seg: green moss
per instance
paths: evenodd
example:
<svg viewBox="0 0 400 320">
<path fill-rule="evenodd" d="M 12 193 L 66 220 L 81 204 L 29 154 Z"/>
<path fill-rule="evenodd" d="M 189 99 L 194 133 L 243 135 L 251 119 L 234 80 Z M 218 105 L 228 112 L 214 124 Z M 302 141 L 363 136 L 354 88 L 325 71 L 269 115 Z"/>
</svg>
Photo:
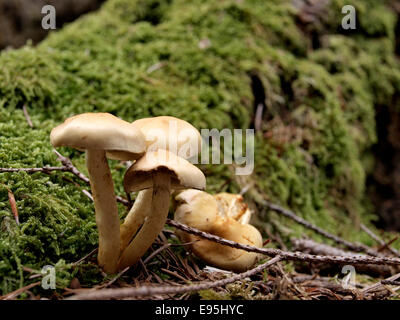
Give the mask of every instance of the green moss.
<svg viewBox="0 0 400 320">
<path fill-rule="evenodd" d="M 0 56 L 0 167 L 38 167 L 46 165 L 59 165 L 48 140 L 50 129 L 72 114 L 95 111 L 110 112 L 129 121 L 148 116 L 173 115 L 191 122 L 198 128 L 248 128 L 253 116 L 253 96 L 249 74 L 256 73 L 265 87 L 268 119 L 263 135 L 256 136 L 255 171 L 250 180 L 255 183 L 254 188 L 270 199 L 293 209 L 305 218 L 323 228 L 352 240 L 370 241 L 353 227 L 360 221 L 368 222 L 372 217 L 365 195 L 365 179 L 371 168 L 370 148 L 376 141 L 374 111 L 375 105 L 390 103 L 393 94 L 400 89 L 400 72 L 399 63 L 393 53 L 395 20 L 392 11 L 376 1 L 353 1 L 358 11 L 359 29 L 352 35 L 340 31 L 342 1 L 332 1 L 331 7 L 322 24 L 313 27 L 320 36 L 321 47 L 311 50 L 310 39 L 299 26 L 291 1 L 244 1 L 156 0 L 148 1 L 109 0 L 100 11 L 86 16 L 54 33 L 36 47 L 28 45 L 21 49 L 5 51 Z M 74 276 L 78 276 L 83 285 L 89 285 L 102 277 L 91 263 L 73 267 L 69 265 L 97 247 L 97 237 L 92 204 L 81 190 L 88 187 L 68 173 L 37 174 L 15 173 L 0 173 L 0 292 L 5 293 L 32 282 L 22 266 L 38 270 L 44 265 L 65 262 L 65 267 L 59 276 L 60 288 Z M 208 190 L 212 192 L 224 190 L 238 192 L 242 186 L 228 165 L 209 166 L 201 166 L 208 178 Z M 308 231 L 268 211 L 263 217 L 263 226 L 285 235 L 285 239 Z M 118 195 L 124 195 L 121 183 L 125 167 L 114 161 L 111 165 Z M 7 188 L 12 190 L 17 201 L 21 225 L 15 225 L 8 201 Z M 86 173 L 83 153 L 64 148 L 61 152 L 71 158 L 79 169 Z M 23 105 L 27 106 L 36 128 L 28 127 L 21 109 Z M 162 67 L 150 73 L 148 68 L 162 61 Z M 198 44 L 208 38 L 210 46 L 201 49 Z M 66 176 L 78 186 L 62 178 Z M 121 206 L 120 215 L 126 214 Z"/>
</svg>

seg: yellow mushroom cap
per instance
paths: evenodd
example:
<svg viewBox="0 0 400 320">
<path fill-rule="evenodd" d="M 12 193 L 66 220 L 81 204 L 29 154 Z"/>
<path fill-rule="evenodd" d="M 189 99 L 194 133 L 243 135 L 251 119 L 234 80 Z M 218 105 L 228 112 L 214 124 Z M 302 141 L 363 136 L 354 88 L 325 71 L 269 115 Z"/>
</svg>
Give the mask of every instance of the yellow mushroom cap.
<svg viewBox="0 0 400 320">
<path fill-rule="evenodd" d="M 133 124 L 142 131 L 146 139 L 148 151 L 154 151 L 158 149 L 164 149 L 174 153 L 182 158 L 188 159 L 197 156 L 201 150 L 201 146 L 202 140 L 199 131 L 192 125 L 186 121 L 170 116 L 158 116 L 160 117 L 145 118 L 134 121 Z"/>
<path fill-rule="evenodd" d="M 174 219 L 187 225 L 223 238 L 243 244 L 259 247 L 262 247 L 262 237 L 259 231 L 254 227 L 248 224 L 241 223 L 228 215 L 226 212 L 221 212 L 221 207 L 215 197 L 205 192 L 190 190 L 184 190 L 175 197 L 177 204 Z M 224 269 L 239 272 L 249 269 L 257 260 L 258 254 L 222 245 L 182 231 L 177 231 L 177 235 L 185 242 L 192 243 L 189 247 L 192 252 L 207 263 L 214 266 Z"/>
<path fill-rule="evenodd" d="M 116 117 L 108 113 L 84 113 L 66 119 L 62 124 L 56 127 L 51 131 L 50 138 L 51 142 L 54 147 L 65 146 L 72 147 L 81 150 L 85 150 L 89 149 L 96 150 L 105 150 L 109 158 L 121 160 L 133 160 L 138 158 L 143 155 L 146 149 L 145 138 L 141 131 L 132 124 Z"/>
<path fill-rule="evenodd" d="M 152 174 L 159 170 L 164 170 L 169 172 L 171 176 L 171 189 L 177 190 L 189 188 L 200 189 L 205 189 L 206 183 L 206 179 L 201 170 L 186 160 L 177 156 L 169 151 L 160 149 L 155 151 L 148 151 L 143 157 L 138 160 L 129 168 L 124 177 L 124 187 L 127 192 L 133 192 L 154 187 L 153 186 Z"/>
<path fill-rule="evenodd" d="M 174 219 L 184 224 L 204 231 L 209 230 L 210 226 L 216 221 L 219 209 L 218 205 L 213 196 L 200 190 L 188 189 L 178 193 L 175 197 L 175 200 L 178 205 L 175 211 Z M 193 212 L 203 212 L 200 214 L 193 214 Z"/>
<path fill-rule="evenodd" d="M 259 255 L 255 253 L 233 248 L 207 240 L 201 239 L 199 241 L 193 243 L 192 248 L 193 252 L 200 258 L 209 264 L 222 269 L 238 272 L 242 272 L 251 268 L 255 263 Z M 213 229 L 211 233 L 223 238 L 247 245 L 259 247 L 262 247 L 262 238 L 260 233 L 254 226 L 247 224 L 241 224 L 234 220 L 229 221 L 218 221 L 219 223 Z M 200 238 L 196 237 L 187 240 L 195 241 Z"/>
</svg>

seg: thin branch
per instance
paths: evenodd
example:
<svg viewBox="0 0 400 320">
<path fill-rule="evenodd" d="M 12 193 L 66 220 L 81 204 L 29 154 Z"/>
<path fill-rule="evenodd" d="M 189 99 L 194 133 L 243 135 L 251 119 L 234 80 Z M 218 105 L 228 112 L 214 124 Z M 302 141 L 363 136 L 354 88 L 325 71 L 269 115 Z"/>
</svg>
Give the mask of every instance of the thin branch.
<svg viewBox="0 0 400 320">
<path fill-rule="evenodd" d="M 335 242 L 344 246 L 353 251 L 358 252 L 364 252 L 371 256 L 381 256 L 382 254 L 361 243 L 353 243 L 343 239 L 324 230 L 316 226 L 300 217 L 291 211 L 280 206 L 272 203 L 266 200 L 263 200 L 262 203 L 264 205 L 269 209 L 281 214 L 286 217 L 291 219 L 301 225 L 331 240 L 335 241 Z"/>
<path fill-rule="evenodd" d="M 335 293 L 350 295 L 354 296 L 356 292 L 355 290 L 349 289 L 344 288 L 341 284 L 334 283 L 329 281 L 324 281 L 312 280 L 314 281 L 309 281 L 299 284 L 304 288 L 313 288 L 311 289 L 318 288 L 324 288 L 329 290 Z"/>
<path fill-rule="evenodd" d="M 64 167 L 48 167 L 44 166 L 46 167 L 36 168 L 0 168 L 0 173 L 13 172 L 18 172 L 37 173 L 35 172 L 49 173 L 53 171 L 69 171 L 68 168 Z"/>
<path fill-rule="evenodd" d="M 259 103 L 257 106 L 256 111 L 254 123 L 255 131 L 258 132 L 261 130 L 262 122 L 262 118 L 263 114 L 264 104 L 263 103 Z"/>
<path fill-rule="evenodd" d="M 159 270 L 170 275 L 182 281 L 187 281 L 187 279 L 186 279 L 182 276 L 176 272 L 165 268 L 162 268 Z"/>
<path fill-rule="evenodd" d="M 112 279 L 106 283 L 98 286 L 96 288 L 98 289 L 105 288 L 110 286 L 116 281 L 125 273 L 130 269 L 130 266 L 127 267 L 121 271 Z"/>
<path fill-rule="evenodd" d="M 26 286 L 18 289 L 6 295 L 2 296 L 0 296 L 0 300 L 11 300 L 15 298 L 24 292 L 32 288 L 41 284 L 43 282 L 39 281 L 34 283 L 33 283 Z"/>
<path fill-rule="evenodd" d="M 291 241 L 296 251 L 309 252 L 313 252 L 311 253 L 319 255 L 342 256 L 351 256 L 366 257 L 363 254 L 346 251 L 323 243 L 319 243 L 313 240 L 309 239 L 292 239 Z"/>
<path fill-rule="evenodd" d="M 13 192 L 7 187 L 9 201 L 14 218 L 18 226 L 20 224 L 19 219 L 18 209 L 17 206 L 15 198 Z"/>
<path fill-rule="evenodd" d="M 400 253 L 395 249 L 391 247 L 383 240 L 379 237 L 371 230 L 365 225 L 363 224 L 361 224 L 361 229 L 365 232 L 374 240 L 381 246 L 389 251 L 394 255 L 398 257 L 400 257 Z"/>
<path fill-rule="evenodd" d="M 83 174 L 74 166 L 69 158 L 65 157 L 58 152 L 58 151 L 54 149 L 53 151 L 56 155 L 59 161 L 63 164 L 66 169 L 65 171 L 69 171 L 70 172 L 76 176 L 81 180 L 88 184 L 90 184 L 90 180 Z"/>
<path fill-rule="evenodd" d="M 400 281 L 390 280 L 381 280 L 381 283 L 385 285 L 393 285 L 400 286 Z"/>
<path fill-rule="evenodd" d="M 81 180 L 87 184 L 90 184 L 90 180 L 74 166 L 69 158 L 62 156 L 57 150 L 53 150 L 56 155 L 58 159 L 63 165 L 62 167 L 52 167 L 30 168 L 0 168 L 0 173 L 7 172 L 18 172 L 37 173 L 35 172 L 49 173 L 53 171 L 58 171 L 69 172 L 73 174 Z M 127 200 L 119 196 L 116 196 L 116 200 L 124 205 L 128 207 L 130 206 L 130 202 Z M 86 194 L 90 199 L 91 195 L 84 189 L 85 196 Z"/>
<path fill-rule="evenodd" d="M 93 197 L 91 193 L 85 189 L 83 189 L 82 192 L 83 193 L 92 201 L 94 201 Z"/>
<path fill-rule="evenodd" d="M 365 256 L 329 256 L 313 255 L 296 252 L 292 252 L 271 248 L 260 248 L 242 244 L 216 236 L 194 228 L 189 227 L 174 220 L 167 219 L 167 224 L 181 230 L 201 237 L 214 242 L 235 248 L 258 253 L 272 257 L 280 255 L 282 260 L 286 260 L 310 262 L 317 262 L 339 264 L 343 264 L 364 265 L 368 264 L 385 265 L 391 265 L 396 266 L 400 265 L 400 259 L 396 258 Z"/>
<path fill-rule="evenodd" d="M 53 150 L 59 160 L 67 169 L 68 170 L 65 170 L 70 172 L 86 183 L 90 185 L 90 181 L 88 177 L 87 177 L 78 170 L 72 163 L 70 159 L 61 155 L 56 149 Z M 119 196 L 116 196 L 116 200 L 124 205 L 129 207 L 131 203 L 127 200 Z"/>
<path fill-rule="evenodd" d="M 88 258 L 89 257 L 91 256 L 98 251 L 98 248 L 96 248 L 93 250 L 85 256 L 80 259 L 77 261 L 73 263 L 73 265 L 77 265 Z"/>
<path fill-rule="evenodd" d="M 291 239 L 294 246 L 294 250 L 317 255 L 338 256 L 352 256 L 364 257 L 366 255 L 343 250 L 326 244 L 320 243 L 313 240 L 307 239 Z M 391 267 L 383 265 L 364 265 L 359 267 L 357 271 L 359 272 L 379 274 L 385 276 L 387 276 L 394 273 Z"/>
<path fill-rule="evenodd" d="M 168 242 L 163 245 L 151 253 L 143 262 L 144 265 L 146 265 L 150 260 L 156 256 L 161 252 L 169 248 L 169 247 L 178 246 L 185 246 L 190 245 L 197 242 L 199 240 L 194 240 L 196 241 L 193 241 L 181 244 L 172 244 Z"/>
<path fill-rule="evenodd" d="M 156 256 L 161 252 L 170 247 L 172 246 L 170 245 L 172 244 L 168 243 L 160 247 L 156 250 L 151 253 L 143 262 L 144 265 L 146 265 L 152 258 Z"/>
<path fill-rule="evenodd" d="M 135 288 L 129 288 L 107 289 L 82 293 L 80 293 L 69 298 L 69 300 L 95 300 L 112 299 L 132 297 L 143 296 L 149 296 L 171 294 L 180 294 L 190 292 L 195 292 L 203 290 L 225 286 L 225 285 L 239 281 L 256 274 L 268 268 L 281 260 L 281 256 L 277 256 L 267 262 L 256 267 L 248 271 L 217 281 L 206 281 L 196 284 L 173 286 L 143 286 Z"/>
<path fill-rule="evenodd" d="M 23 105 L 23 113 L 29 126 L 32 128 L 34 127 L 34 126 L 29 115 L 26 105 Z"/>
<path fill-rule="evenodd" d="M 372 285 L 368 287 L 363 289 L 361 292 L 363 294 L 365 294 L 372 291 L 376 291 L 376 290 L 381 288 L 381 287 L 385 285 L 381 283 L 383 282 L 381 281 L 395 281 L 400 278 L 400 273 L 398 273 L 384 280 L 379 281 L 379 282 Z"/>
<path fill-rule="evenodd" d="M 149 74 L 159 69 L 160 69 L 166 65 L 166 62 L 159 62 L 151 66 L 146 70 L 147 74 Z"/>
</svg>

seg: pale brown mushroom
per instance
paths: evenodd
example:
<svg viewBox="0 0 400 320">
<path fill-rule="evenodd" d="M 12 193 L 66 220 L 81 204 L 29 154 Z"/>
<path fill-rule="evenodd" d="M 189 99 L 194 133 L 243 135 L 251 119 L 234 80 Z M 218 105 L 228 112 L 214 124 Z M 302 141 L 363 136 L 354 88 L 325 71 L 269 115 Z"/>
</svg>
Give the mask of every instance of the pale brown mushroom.
<svg viewBox="0 0 400 320">
<path fill-rule="evenodd" d="M 178 193 L 175 197 L 176 207 L 174 219 L 184 224 L 229 240 L 244 244 L 258 247 L 262 247 L 262 237 L 259 231 L 251 225 L 246 223 L 240 222 L 240 217 L 236 216 L 238 220 L 234 218 L 235 215 L 226 211 L 227 208 L 225 204 L 218 203 L 217 198 L 203 191 L 193 190 L 188 189 Z M 242 272 L 252 267 L 258 258 L 258 254 L 222 245 L 188 233 L 177 229 L 176 233 L 182 241 L 189 244 L 187 247 L 197 256 L 209 264 L 216 267 L 237 272 Z"/>
<path fill-rule="evenodd" d="M 145 137 L 147 146 L 147 151 L 155 151 L 159 149 L 167 150 L 182 158 L 186 159 L 190 161 L 192 158 L 197 157 L 201 150 L 202 139 L 198 130 L 188 122 L 178 118 L 170 116 L 161 116 L 157 117 L 140 119 L 133 122 L 134 125 L 141 130 Z"/>
<path fill-rule="evenodd" d="M 115 199 L 114 186 L 107 160 L 107 157 L 122 160 L 135 160 L 144 154 L 146 146 L 143 134 L 132 124 L 107 113 L 85 113 L 69 118 L 63 123 L 52 130 L 50 137 L 51 142 L 54 147 L 67 146 L 86 151 L 86 162 L 88 170 L 95 209 L 96 219 L 99 235 L 98 263 L 106 273 L 114 273 L 117 269 L 118 259 L 120 251 L 120 227 L 117 204 Z"/>
<path fill-rule="evenodd" d="M 160 116 L 158 117 L 138 119 L 132 123 L 136 127 L 141 130 L 145 137 L 147 146 L 147 151 L 155 151 L 159 149 L 167 150 L 185 159 L 189 159 L 197 156 L 201 149 L 202 140 L 199 131 L 189 123 L 183 120 L 169 116 Z M 152 197 L 152 188 L 140 191 L 132 207 L 121 226 L 121 252 L 126 248 L 150 212 L 150 205 Z"/>
<path fill-rule="evenodd" d="M 130 167 L 124 177 L 124 186 L 126 192 L 133 192 L 152 188 L 152 200 L 150 204 L 150 212 L 139 232 L 122 253 L 119 264 L 119 269 L 134 265 L 142 257 L 161 231 L 166 221 L 169 209 L 169 204 L 171 189 L 176 190 L 188 188 L 204 189 L 206 182 L 204 174 L 196 167 L 185 159 L 181 158 L 170 152 L 165 150 L 159 150 L 155 151 L 150 151 Z"/>
</svg>

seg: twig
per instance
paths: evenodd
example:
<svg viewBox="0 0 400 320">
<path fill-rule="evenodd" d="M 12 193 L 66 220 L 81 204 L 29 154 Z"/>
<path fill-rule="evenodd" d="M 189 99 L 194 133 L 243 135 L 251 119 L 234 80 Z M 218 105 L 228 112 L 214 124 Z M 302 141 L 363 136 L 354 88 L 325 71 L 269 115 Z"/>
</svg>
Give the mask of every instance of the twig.
<svg viewBox="0 0 400 320">
<path fill-rule="evenodd" d="M 170 247 L 171 245 L 172 244 L 168 243 L 160 247 L 149 255 L 143 262 L 143 264 L 147 264 L 150 260 L 164 250 Z"/>
<path fill-rule="evenodd" d="M 380 238 L 371 230 L 365 225 L 363 224 L 361 224 L 361 229 L 365 232 L 374 240 L 380 245 L 388 250 L 394 255 L 398 257 L 400 257 L 400 253 L 395 249 L 389 246 L 385 241 Z"/>
<path fill-rule="evenodd" d="M 70 159 L 61 155 L 58 151 L 54 149 L 54 152 L 57 156 L 59 160 L 67 169 L 68 170 L 65 170 L 70 172 L 86 183 L 90 185 L 90 180 L 75 167 L 72 163 Z M 127 200 L 119 196 L 116 196 L 116 200 L 124 205 L 129 207 L 131 203 Z"/>
<path fill-rule="evenodd" d="M 396 235 L 396 237 L 395 235 L 392 239 L 385 243 L 385 246 L 388 246 L 394 243 L 394 242 L 400 237 Z"/>
<path fill-rule="evenodd" d="M 272 257 L 280 255 L 283 260 L 301 261 L 310 262 L 317 262 L 339 264 L 343 264 L 364 265 L 368 264 L 385 265 L 391 265 L 396 266 L 400 265 L 400 259 L 396 258 L 365 256 L 329 256 L 313 255 L 296 252 L 292 252 L 269 248 L 260 248 L 242 244 L 216 236 L 188 226 L 171 219 L 167 219 L 167 224 L 186 232 L 193 234 L 214 242 L 235 248 L 258 253 Z"/>
<path fill-rule="evenodd" d="M 358 253 L 359 254 L 357 254 L 353 252 L 348 252 L 338 248 L 321 243 L 316 242 L 310 239 L 292 239 L 292 242 L 296 251 L 303 251 L 312 252 L 315 254 L 321 255 L 342 256 L 354 256 L 363 257 L 366 256 Z"/>
<path fill-rule="evenodd" d="M 110 286 L 116 281 L 125 273 L 131 268 L 129 266 L 127 267 L 121 271 L 112 279 L 106 283 L 101 285 L 95 288 L 98 289 L 105 288 Z"/>
<path fill-rule="evenodd" d="M 256 111 L 254 123 L 254 125 L 256 132 L 259 132 L 261 129 L 262 121 L 262 117 L 263 113 L 264 105 L 263 103 L 259 103 L 257 106 Z"/>
<path fill-rule="evenodd" d="M 242 190 L 238 193 L 243 196 L 243 195 L 247 193 L 247 192 L 253 185 L 253 183 L 250 183 L 246 185 L 241 189 Z"/>
<path fill-rule="evenodd" d="M 309 239 L 291 239 L 294 246 L 294 250 L 317 255 L 341 256 L 356 257 L 354 256 L 362 257 L 366 256 L 362 254 L 357 254 L 353 252 L 346 251 L 321 243 L 319 243 Z M 383 265 L 365 265 L 363 266 L 359 266 L 359 269 L 356 271 L 367 273 L 377 273 L 384 276 L 387 276 L 394 273 L 390 267 Z"/>
<path fill-rule="evenodd" d="M 26 105 L 23 105 L 23 112 L 27 122 L 30 127 L 32 128 L 34 127 L 28 112 Z"/>
<path fill-rule="evenodd" d="M 347 241 L 324 230 L 316 226 L 300 217 L 291 211 L 280 206 L 272 203 L 266 200 L 263 200 L 262 203 L 264 205 L 269 209 L 281 214 L 291 219 L 301 225 L 331 240 L 335 241 L 335 242 L 344 246 L 353 251 L 360 252 L 364 252 L 371 256 L 381 256 L 381 254 L 372 249 L 365 245 L 360 243 L 354 243 Z"/>
<path fill-rule="evenodd" d="M 344 288 L 340 282 L 334 282 L 334 279 L 333 279 L 329 277 L 323 277 L 316 274 L 312 274 L 314 275 L 302 275 L 292 276 L 292 278 L 293 282 L 299 284 L 303 286 L 313 286 L 315 281 L 315 283 L 318 287 L 318 283 L 322 284 L 322 286 L 326 287 L 331 290 L 336 291 L 342 291 L 342 288 L 345 293 L 354 293 L 354 289 L 348 289 Z M 364 285 L 361 284 L 356 284 L 357 290 Z"/>
<path fill-rule="evenodd" d="M 92 201 L 94 201 L 93 197 L 91 193 L 85 189 L 83 189 L 82 192 L 84 194 Z"/>
<path fill-rule="evenodd" d="M 211 282 L 207 281 L 197 284 L 174 286 L 143 286 L 136 288 L 105 289 L 94 292 L 81 293 L 69 298 L 71 300 L 95 300 L 124 298 L 138 296 L 149 296 L 171 294 L 178 294 L 204 290 L 223 286 L 246 278 L 256 274 L 268 268 L 281 260 L 281 256 L 277 256 L 267 262 L 256 267 L 248 271 L 220 280 Z"/>
<path fill-rule="evenodd" d="M 30 168 L 0 168 L 0 173 L 5 172 L 18 172 L 37 173 L 35 172 L 49 173 L 53 171 L 58 171 L 69 172 L 73 174 L 81 180 L 87 184 L 90 184 L 90 179 L 83 174 L 74 166 L 69 158 L 62 156 L 57 150 L 53 150 L 56 155 L 58 159 L 63 165 L 62 167 L 52 167 Z M 116 196 L 116 200 L 129 208 L 130 204 L 129 201 L 119 196 Z M 89 197 L 88 192 L 83 192 Z"/>
<path fill-rule="evenodd" d="M 172 244 L 168 242 L 163 245 L 151 253 L 143 262 L 144 266 L 145 265 L 153 258 L 161 252 L 169 248 L 169 247 L 178 246 L 185 246 L 190 245 L 197 242 L 199 240 L 194 240 L 196 241 L 193 241 L 181 244 Z"/>
<path fill-rule="evenodd" d="M 182 276 L 176 272 L 165 268 L 161 268 L 160 271 L 162 271 L 172 276 L 173 276 L 178 279 L 183 281 L 187 281 L 187 279 L 186 279 Z"/>
<path fill-rule="evenodd" d="M 37 173 L 35 172 L 49 173 L 53 171 L 69 171 L 68 168 L 64 167 L 48 167 L 44 166 L 46 167 L 36 168 L 0 168 L 0 172 L 2 173 L 11 172 L 18 172 Z"/>
<path fill-rule="evenodd" d="M 83 174 L 74 166 L 69 158 L 65 157 L 58 152 L 58 151 L 54 149 L 53 151 L 56 155 L 59 161 L 63 164 L 66 169 L 65 171 L 69 171 L 70 172 L 76 176 L 81 180 L 88 184 L 90 184 L 90 180 Z"/>
<path fill-rule="evenodd" d="M 304 298 L 308 298 L 308 296 L 306 292 L 298 287 L 293 281 L 287 274 L 283 269 L 280 262 L 278 264 L 277 262 L 277 267 L 282 277 L 286 282 L 288 285 L 292 286 L 293 289 Z"/>
<path fill-rule="evenodd" d="M 85 256 L 83 257 L 77 261 L 73 263 L 73 265 L 77 265 L 81 262 L 85 260 L 92 255 L 98 251 L 98 248 L 97 248 L 93 250 Z"/>
<path fill-rule="evenodd" d="M 345 288 L 340 284 L 329 281 L 314 280 L 310 280 L 299 284 L 303 287 L 314 288 L 318 288 L 320 287 L 328 289 L 334 292 L 342 294 L 352 295 L 354 296 L 357 292 L 357 291 L 350 289 Z"/>
<path fill-rule="evenodd" d="M 381 280 L 381 283 L 385 285 L 393 285 L 400 286 L 400 281 L 390 280 Z"/>
<path fill-rule="evenodd" d="M 14 218 L 18 226 L 20 224 L 19 219 L 18 209 L 17 206 L 15 198 L 13 192 L 7 187 L 9 201 Z"/>
<path fill-rule="evenodd" d="M 372 285 L 368 287 L 363 289 L 361 292 L 363 294 L 365 294 L 374 290 L 376 291 L 378 289 L 383 286 L 382 281 L 394 281 L 400 278 L 400 273 L 397 274 L 392 276 L 384 280 L 379 281 L 379 282 Z"/>
<path fill-rule="evenodd" d="M 39 281 L 34 283 L 33 283 L 26 286 L 18 289 L 4 296 L 0 296 L 0 300 L 9 300 L 13 299 L 21 294 L 27 290 L 31 289 L 32 288 L 41 284 L 41 281 Z"/>
<path fill-rule="evenodd" d="M 146 70 L 147 74 L 149 74 L 159 69 L 160 69 L 166 65 L 166 63 L 164 62 L 159 62 L 151 66 Z"/>
</svg>

